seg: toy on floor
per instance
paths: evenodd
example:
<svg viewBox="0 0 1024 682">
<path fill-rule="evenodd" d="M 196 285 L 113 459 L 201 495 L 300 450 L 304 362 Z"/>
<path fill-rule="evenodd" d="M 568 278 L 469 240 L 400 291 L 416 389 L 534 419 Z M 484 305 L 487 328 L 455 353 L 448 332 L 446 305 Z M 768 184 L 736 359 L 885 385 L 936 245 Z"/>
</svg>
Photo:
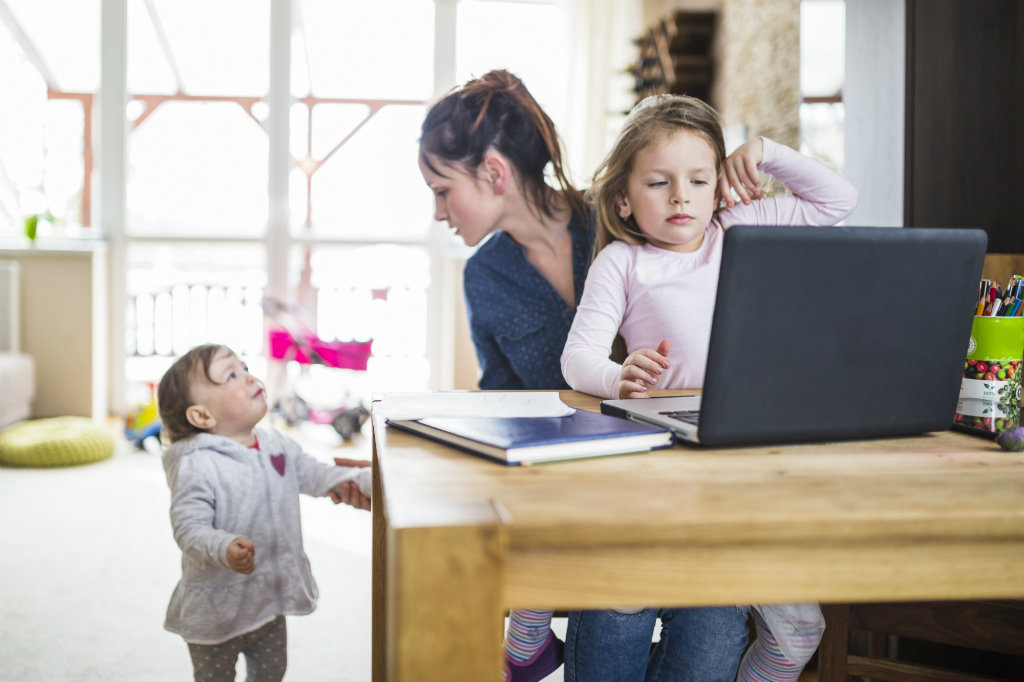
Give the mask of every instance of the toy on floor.
<svg viewBox="0 0 1024 682">
<path fill-rule="evenodd" d="M 370 412 L 360 403 L 358 406 L 341 408 L 334 410 L 312 410 L 310 420 L 316 423 L 330 423 L 333 428 L 346 442 L 352 440 L 367 420 Z M 319 422 L 320 418 L 325 418 L 326 422 Z M 323 414 L 319 416 L 318 412 Z"/>
<path fill-rule="evenodd" d="M 160 448 L 159 439 L 161 424 L 158 414 L 155 396 L 155 387 L 153 382 L 148 382 L 149 388 L 149 398 L 147 402 L 130 409 L 124 417 L 124 434 L 128 441 L 137 449 L 153 450 L 154 445 L 158 452 Z"/>
<path fill-rule="evenodd" d="M 344 407 L 333 409 L 316 408 L 312 407 L 302 398 L 295 394 L 291 394 L 273 405 L 272 412 L 283 419 L 290 426 L 295 426 L 306 421 L 318 424 L 330 424 L 342 439 L 347 442 L 352 440 L 366 421 L 369 415 L 367 408 L 361 403 L 354 407 Z"/>
<path fill-rule="evenodd" d="M 372 349 L 372 340 L 362 341 L 328 341 L 321 339 L 299 318 L 298 311 L 292 306 L 270 298 L 264 298 L 262 304 L 265 315 L 277 324 L 268 329 L 268 347 L 270 359 L 284 362 L 293 361 L 301 365 L 320 365 L 331 368 L 365 372 Z M 311 407 L 303 398 L 293 392 L 273 405 L 272 412 L 281 417 L 290 427 L 305 421 L 320 424 L 330 424 L 344 441 L 350 441 L 359 432 L 370 413 L 363 404 L 329 409 Z"/>
<path fill-rule="evenodd" d="M 321 339 L 306 325 L 300 320 L 294 307 L 266 297 L 262 302 L 265 315 L 276 322 L 277 326 L 268 329 L 268 347 L 271 360 L 294 361 L 300 364 L 317 364 L 332 368 L 365 371 L 372 348 L 372 340 L 360 341 L 329 341 Z"/>
<path fill-rule="evenodd" d="M 109 432 L 86 417 L 74 416 L 62 416 L 49 418 L 25 420 L 0 430 L 0 465 L 16 467 L 39 467 L 44 468 L 80 465 L 108 459 L 114 455 L 116 447 L 115 439 Z"/>
</svg>

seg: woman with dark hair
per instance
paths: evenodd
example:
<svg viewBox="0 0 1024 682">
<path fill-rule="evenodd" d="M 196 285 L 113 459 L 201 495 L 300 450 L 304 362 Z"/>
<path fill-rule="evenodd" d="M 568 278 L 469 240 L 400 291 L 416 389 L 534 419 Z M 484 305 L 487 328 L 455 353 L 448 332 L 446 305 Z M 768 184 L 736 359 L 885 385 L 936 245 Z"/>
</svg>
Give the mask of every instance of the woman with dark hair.
<svg viewBox="0 0 1024 682">
<path fill-rule="evenodd" d="M 582 289 L 592 251 L 593 235 L 592 214 L 581 193 L 569 181 L 555 127 L 518 78 L 506 71 L 493 71 L 446 94 L 430 108 L 423 123 L 420 145 L 420 169 L 435 198 L 435 219 L 447 222 L 469 247 L 493 235 L 465 264 L 464 286 L 472 336 L 481 367 L 480 389 L 567 389 L 558 362 Z"/>
<path fill-rule="evenodd" d="M 431 106 L 422 125 L 419 162 L 424 179 L 435 195 L 435 219 L 447 222 L 469 247 L 491 237 L 466 261 L 464 287 L 471 334 L 481 369 L 479 388 L 494 390 L 550 390 L 568 388 L 560 369 L 560 358 L 582 291 L 593 248 L 593 215 L 583 196 L 569 181 L 556 128 L 516 75 L 496 69 L 449 92 Z M 506 680 L 517 682 L 540 680 L 561 665 L 563 645 L 550 630 L 551 611 L 512 610 L 505 645 L 507 667 Z"/>
</svg>

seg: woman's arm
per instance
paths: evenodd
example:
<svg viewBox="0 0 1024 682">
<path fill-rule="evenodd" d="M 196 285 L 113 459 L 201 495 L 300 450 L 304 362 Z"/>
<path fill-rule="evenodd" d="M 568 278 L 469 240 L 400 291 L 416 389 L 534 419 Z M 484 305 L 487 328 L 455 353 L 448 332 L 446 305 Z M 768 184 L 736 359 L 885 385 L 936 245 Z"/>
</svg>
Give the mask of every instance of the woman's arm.
<svg viewBox="0 0 1024 682">
<path fill-rule="evenodd" d="M 480 371 L 479 388 L 483 390 L 512 390 L 523 388 L 522 383 L 499 344 L 492 328 L 480 321 L 488 316 L 477 314 L 486 306 L 494 306 L 497 302 L 493 300 L 495 287 L 493 274 L 489 268 L 471 259 L 466 264 L 464 272 L 463 289 L 470 334 Z"/>
<path fill-rule="evenodd" d="M 501 350 L 493 335 L 479 325 L 470 320 L 470 334 L 473 342 L 481 372 L 478 385 L 481 390 L 514 390 L 522 388 L 522 382 L 514 370 L 510 361 Z"/>
</svg>

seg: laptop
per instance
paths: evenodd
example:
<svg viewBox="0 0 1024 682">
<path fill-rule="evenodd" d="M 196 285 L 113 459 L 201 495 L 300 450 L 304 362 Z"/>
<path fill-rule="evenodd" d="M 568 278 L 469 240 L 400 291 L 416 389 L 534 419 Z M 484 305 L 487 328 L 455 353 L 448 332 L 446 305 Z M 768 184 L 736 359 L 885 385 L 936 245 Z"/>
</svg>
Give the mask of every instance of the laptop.
<svg viewBox="0 0 1024 682">
<path fill-rule="evenodd" d="M 980 229 L 774 226 L 736 226 L 726 231 L 702 396 L 645 398 L 602 401 L 601 412 L 671 429 L 679 441 L 707 446 L 737 446 L 892 437 L 950 429 L 956 409 L 987 243 L 986 233 Z"/>
</svg>

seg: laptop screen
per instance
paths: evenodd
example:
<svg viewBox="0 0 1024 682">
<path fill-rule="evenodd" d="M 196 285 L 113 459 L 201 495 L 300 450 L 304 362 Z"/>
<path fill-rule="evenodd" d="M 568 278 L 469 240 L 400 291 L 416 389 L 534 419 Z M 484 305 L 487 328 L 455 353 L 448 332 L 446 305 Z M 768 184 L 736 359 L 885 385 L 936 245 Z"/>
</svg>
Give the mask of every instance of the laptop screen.
<svg viewBox="0 0 1024 682">
<path fill-rule="evenodd" d="M 700 433 L 701 443 L 740 444 L 891 436 L 946 429 L 953 421 L 987 241 L 985 233 L 978 229 L 845 227 L 735 226 L 726 232 L 703 394 Z"/>
</svg>

